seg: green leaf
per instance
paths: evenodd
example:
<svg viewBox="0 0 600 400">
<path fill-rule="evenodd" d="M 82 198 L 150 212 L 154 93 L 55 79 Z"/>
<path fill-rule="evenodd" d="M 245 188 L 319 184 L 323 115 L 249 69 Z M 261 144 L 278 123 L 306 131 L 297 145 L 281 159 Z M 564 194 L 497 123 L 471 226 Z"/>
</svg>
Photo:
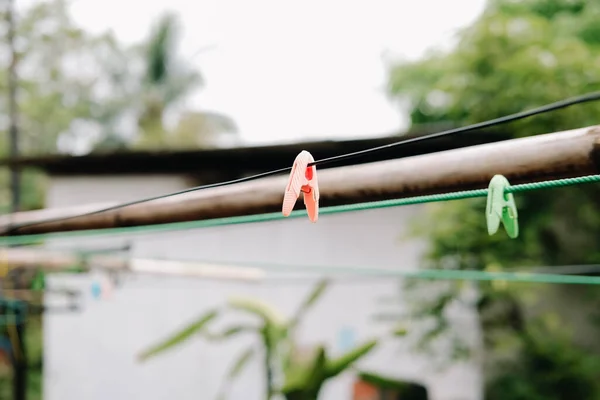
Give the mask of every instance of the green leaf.
<svg viewBox="0 0 600 400">
<path fill-rule="evenodd" d="M 217 397 L 217 400 L 224 400 L 226 397 L 228 388 L 232 383 L 239 375 L 243 369 L 253 357 L 255 353 L 255 349 L 253 347 L 249 347 L 243 352 L 239 356 L 231 367 L 226 376 L 228 378 L 223 381 L 222 386 L 220 392 Z"/>
<path fill-rule="evenodd" d="M 331 378 L 335 376 L 352 366 L 352 364 L 369 353 L 379 342 L 376 340 L 371 340 L 362 345 L 356 347 L 337 359 L 329 360 L 327 364 L 327 377 Z"/>
<path fill-rule="evenodd" d="M 239 326 L 235 326 L 225 329 L 223 332 L 217 333 L 204 332 L 203 335 L 206 338 L 212 341 L 221 341 L 227 339 L 240 333 L 249 332 L 258 332 L 259 328 L 252 326 L 247 326 L 241 325 Z"/>
<path fill-rule="evenodd" d="M 309 388 L 313 388 L 320 387 L 326 378 L 327 357 L 326 350 L 322 345 L 318 348 L 309 373 L 307 385 Z"/>
<path fill-rule="evenodd" d="M 281 340 L 286 337 L 287 329 L 284 317 L 269 305 L 257 299 L 236 297 L 229 300 L 229 304 L 231 308 L 250 313 L 263 320 L 264 326 L 258 331 L 263 337 L 263 341 L 268 349 L 274 349 Z"/>
<path fill-rule="evenodd" d="M 297 362 L 290 367 L 286 372 L 285 383 L 280 392 L 288 397 L 296 395 L 305 392 L 312 392 L 312 390 L 321 386 L 327 376 L 327 364 L 326 351 L 323 346 L 319 346 L 311 360 L 303 363 Z"/>
<path fill-rule="evenodd" d="M 358 378 L 362 381 L 378 387 L 381 390 L 397 392 L 400 399 L 427 399 L 427 389 L 422 385 L 414 382 L 402 380 L 397 380 L 389 377 L 374 373 L 362 371 L 358 373 Z"/>
<path fill-rule="evenodd" d="M 231 380 L 237 378 L 243 369 L 252 358 L 255 353 L 255 349 L 251 347 L 242 352 L 230 370 L 227 375 L 228 379 Z"/>
<path fill-rule="evenodd" d="M 231 308 L 250 313 L 259 318 L 263 321 L 263 326 L 257 331 L 261 336 L 265 349 L 267 358 L 270 359 L 280 344 L 287 336 L 287 327 L 284 318 L 273 308 L 267 304 L 257 299 L 236 297 L 229 300 L 229 305 Z"/>
<path fill-rule="evenodd" d="M 173 348 L 183 343 L 193 335 L 202 331 L 208 323 L 218 316 L 218 312 L 214 310 L 202 316 L 194 322 L 166 339 L 151 347 L 141 353 L 138 358 L 141 361 L 145 361 L 150 358 Z"/>
<path fill-rule="evenodd" d="M 323 294 L 327 288 L 329 283 L 328 280 L 324 279 L 317 283 L 317 284 L 301 305 L 292 319 L 290 323 L 290 329 L 296 326 L 304 315 L 317 301 Z"/>
<path fill-rule="evenodd" d="M 282 315 L 269 305 L 257 299 L 238 297 L 234 297 L 229 300 L 229 306 L 234 309 L 251 313 L 269 323 L 274 325 L 283 326 L 285 320 Z"/>
<path fill-rule="evenodd" d="M 284 321 L 283 317 L 268 304 L 256 299 L 241 297 L 233 297 L 229 299 L 229 306 L 234 309 L 248 312 L 257 316 L 264 320 L 273 322 L 274 323 L 281 323 Z"/>
<path fill-rule="evenodd" d="M 406 336 L 408 332 L 405 326 L 399 326 L 393 329 L 395 330 L 392 331 L 392 335 L 396 337 L 402 337 Z"/>
</svg>

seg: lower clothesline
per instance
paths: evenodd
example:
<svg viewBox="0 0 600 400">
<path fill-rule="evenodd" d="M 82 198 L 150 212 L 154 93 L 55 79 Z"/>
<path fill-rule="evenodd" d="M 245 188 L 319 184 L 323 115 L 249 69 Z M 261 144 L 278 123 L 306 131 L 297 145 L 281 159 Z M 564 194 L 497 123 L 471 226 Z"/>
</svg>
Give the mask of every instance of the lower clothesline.
<svg viewBox="0 0 600 400">
<path fill-rule="evenodd" d="M 600 276 L 562 274 L 547 272 L 534 272 L 523 269 L 515 271 L 491 271 L 428 269 L 407 270 L 399 268 L 364 266 L 335 266 L 300 264 L 284 264 L 278 263 L 237 261 L 231 262 L 208 260 L 195 260 L 195 262 L 216 266 L 259 269 L 266 272 L 265 276 L 256 280 L 240 281 L 235 283 L 252 285 L 289 283 L 312 282 L 321 279 L 353 281 L 358 278 L 366 280 L 397 278 L 404 279 L 470 281 L 500 281 L 520 283 L 567 284 L 600 285 Z M 315 275 L 295 277 L 282 275 L 296 273 L 311 273 Z M 278 276 L 268 276 L 270 272 L 278 273 Z M 169 259 L 169 261 L 191 261 L 189 260 L 177 260 Z M 168 278 L 161 275 L 161 280 Z M 207 276 L 207 279 L 212 281 L 216 281 Z M 189 279 L 206 279 L 203 277 Z M 553 267 L 548 267 L 548 272 Z M 136 277 L 140 275 L 134 273 Z"/>
</svg>

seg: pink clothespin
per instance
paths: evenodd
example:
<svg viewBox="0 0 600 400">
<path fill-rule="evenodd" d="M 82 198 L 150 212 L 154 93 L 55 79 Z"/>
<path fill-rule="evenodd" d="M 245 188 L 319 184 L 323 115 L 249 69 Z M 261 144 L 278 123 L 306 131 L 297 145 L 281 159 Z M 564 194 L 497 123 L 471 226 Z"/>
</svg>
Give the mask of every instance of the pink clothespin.
<svg viewBox="0 0 600 400">
<path fill-rule="evenodd" d="M 309 218 L 312 222 L 316 222 L 318 218 L 318 213 L 319 191 L 316 170 L 316 166 L 308 166 L 308 164 L 314 162 L 314 159 L 310 153 L 306 151 L 302 151 L 295 159 L 290 175 L 289 181 L 285 191 L 282 212 L 285 217 L 290 215 L 301 192 L 304 192 L 304 203 L 307 209 Z"/>
</svg>

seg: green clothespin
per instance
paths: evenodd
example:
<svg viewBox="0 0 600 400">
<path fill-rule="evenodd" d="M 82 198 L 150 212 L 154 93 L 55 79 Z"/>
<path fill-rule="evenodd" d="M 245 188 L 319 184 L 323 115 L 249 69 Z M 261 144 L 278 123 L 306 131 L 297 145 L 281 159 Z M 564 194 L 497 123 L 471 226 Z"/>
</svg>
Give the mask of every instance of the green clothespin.
<svg viewBox="0 0 600 400">
<path fill-rule="evenodd" d="M 509 237 L 514 238 L 518 237 L 519 232 L 518 225 L 518 216 L 514 198 L 512 193 L 507 193 L 506 190 L 510 185 L 507 179 L 501 175 L 495 175 L 490 182 L 487 199 L 486 214 L 488 233 L 492 235 L 497 232 L 501 220 Z"/>
</svg>

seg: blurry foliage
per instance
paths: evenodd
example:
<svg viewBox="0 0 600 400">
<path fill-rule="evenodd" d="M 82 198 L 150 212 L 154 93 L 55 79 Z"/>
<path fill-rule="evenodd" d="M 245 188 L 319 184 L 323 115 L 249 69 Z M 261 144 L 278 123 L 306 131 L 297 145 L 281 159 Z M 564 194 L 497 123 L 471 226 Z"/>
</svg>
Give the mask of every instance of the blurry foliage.
<svg viewBox="0 0 600 400">
<path fill-rule="evenodd" d="M 185 133 L 164 128 L 163 118 L 168 110 L 204 115 L 202 111 L 186 109 L 183 101 L 201 82 L 200 75 L 189 62 L 177 58 L 178 28 L 176 15 L 168 13 L 163 15 L 144 42 L 129 48 L 118 42 L 112 33 L 96 35 L 87 32 L 75 23 L 69 13 L 69 3 L 65 0 L 36 2 L 16 17 L 16 43 L 18 55 L 20 125 L 20 143 L 22 153 L 31 155 L 61 152 L 85 153 L 91 151 L 124 150 L 136 144 L 148 148 L 212 146 L 216 135 L 236 131 L 235 124 L 225 116 L 211 113 L 187 123 Z M 4 56 L 0 70 L 0 110 L 7 114 L 7 89 L 6 70 L 9 58 Z M 2 135 L 0 150 L 6 155 L 6 135 Z M 0 24 L 5 26 L 4 9 L 0 8 Z M 0 124 L 0 132 L 5 132 L 8 126 L 6 120 Z"/>
<path fill-rule="evenodd" d="M 43 360 L 42 318 L 38 316 L 28 316 L 25 338 L 26 342 L 28 363 L 29 368 L 28 373 L 27 400 L 41 400 L 43 397 L 43 381 L 42 358 Z M 12 398 L 12 369 L 10 366 L 5 369 L 0 362 L 0 399 L 8 399 Z M 1 343 L 8 343 L 4 339 L 9 337 L 9 326 L 0 326 L 0 338 L 3 338 Z"/>
<path fill-rule="evenodd" d="M 600 381 L 597 374 L 600 369 L 600 359 L 586 354 L 584 350 L 573 346 L 572 340 L 559 333 L 548 334 L 548 327 L 540 328 L 540 324 L 532 324 L 524 335 L 519 358 L 504 363 L 503 373 L 491 382 L 487 389 L 486 398 L 490 400 L 544 400 L 597 399 L 600 392 Z"/>
<path fill-rule="evenodd" d="M 260 337 L 266 380 L 266 398 L 270 399 L 279 393 L 289 400 L 314 400 L 318 398 L 319 393 L 325 382 L 352 367 L 354 363 L 366 355 L 378 344 L 379 340 L 370 340 L 358 346 L 337 358 L 329 356 L 325 348 L 320 345 L 309 355 L 301 354 L 299 345 L 294 338 L 295 331 L 307 311 L 314 306 L 327 287 L 327 281 L 320 281 L 306 298 L 292 318 L 286 319 L 268 305 L 253 299 L 238 298 L 230 300 L 227 306 L 231 309 L 248 313 L 258 319 L 258 324 L 232 326 L 216 334 L 209 331 L 209 326 L 224 310 L 211 310 L 186 327 L 164 340 L 142 352 L 139 359 L 146 360 L 184 343 L 196 334 L 209 340 L 220 341 L 235 337 L 240 334 L 251 333 Z M 224 399 L 230 386 L 250 360 L 262 352 L 254 346 L 249 346 L 233 364 L 223 385 L 219 398 Z M 283 381 L 278 383 L 281 370 Z"/>
<path fill-rule="evenodd" d="M 600 4 L 593 2 L 585 6 L 585 13 L 562 11 L 549 19 L 534 10 L 550 3 L 573 3 L 567 0 L 506 1 L 491 1 L 484 13 L 474 24 L 460 32 L 457 47 L 450 53 L 435 52 L 421 61 L 396 66 L 391 72 L 390 87 L 393 94 L 409 100 L 413 125 L 443 121 L 450 121 L 463 124 L 477 122 L 527 109 L 600 88 L 600 61 L 597 41 L 587 42 L 581 34 L 582 20 L 592 20 L 600 16 Z M 600 109 L 599 104 L 587 104 L 521 121 L 498 129 L 509 130 L 517 136 L 526 136 L 594 124 L 598 121 L 593 117 Z"/>
<path fill-rule="evenodd" d="M 28 373 L 28 386 L 27 390 L 28 400 L 41 400 L 43 397 L 43 325 L 41 316 L 30 316 L 26 327 L 27 331 L 25 336 L 26 340 L 28 363 L 29 368 Z"/>
<path fill-rule="evenodd" d="M 164 127 L 164 120 L 165 114 L 169 107 L 178 105 L 194 89 L 202 83 L 201 75 L 183 60 L 177 59 L 177 43 L 179 31 L 178 20 L 174 14 L 166 13 L 159 19 L 158 23 L 151 32 L 146 42 L 136 49 L 144 64 L 144 70 L 141 80 L 140 91 L 131 98 L 132 104 L 136 104 L 136 99 L 140 99 L 142 103 L 137 106 L 141 111 L 138 120 L 140 134 L 136 146 L 158 148 L 166 145 L 172 147 L 190 146 L 194 147 L 215 145 L 215 140 L 220 134 L 237 132 L 237 128 L 234 122 L 228 117 L 215 113 L 192 111 L 187 111 L 181 116 L 179 124 L 171 132 Z"/>
<path fill-rule="evenodd" d="M 125 150 L 134 146 L 157 149 L 168 147 L 209 147 L 217 145 L 217 135 L 236 131 L 235 122 L 223 115 L 188 109 L 181 103 L 200 82 L 199 75 L 188 62 L 176 59 L 176 18 L 170 14 L 165 15 L 145 43 L 129 48 L 118 42 L 112 33 L 94 35 L 77 26 L 69 14 L 69 2 L 65 0 L 36 1 L 16 17 L 16 36 L 19 120 L 19 142 L 21 155 L 45 155 L 60 152 L 83 154 L 92 151 L 106 151 Z M 32 318 L 27 333 L 30 363 L 28 399 L 41 399 L 41 359 L 42 331 L 41 322 Z M 44 176 L 39 171 L 25 170 L 22 174 L 21 210 L 39 209 L 43 207 L 45 187 Z M 9 60 L 5 51 L 0 60 L 0 158 L 8 158 L 8 95 L 7 72 Z M 9 213 L 10 196 L 8 171 L 3 167 L 0 171 L 0 213 Z M 178 126 L 170 132 L 163 127 L 164 114 L 177 105 L 183 114 Z M 0 398 L 9 398 L 11 381 L 9 376 L 0 375 Z M 6 10 L 0 5 L 0 31 L 6 33 Z"/>
<path fill-rule="evenodd" d="M 21 201 L 20 210 L 25 211 L 39 209 L 44 207 L 44 198 L 46 187 L 46 176 L 40 171 L 28 168 L 21 171 Z M 5 214 L 11 212 L 11 192 L 9 184 L 9 173 L 8 168 L 0 168 L 0 214 Z"/>
<path fill-rule="evenodd" d="M 236 123 L 225 115 L 187 108 L 185 100 L 202 82 L 200 75 L 189 61 L 178 58 L 178 23 L 175 15 L 167 13 L 162 16 L 145 41 L 130 48 L 122 45 L 111 32 L 98 35 L 87 32 L 72 20 L 68 0 L 50 0 L 42 2 L 35 2 L 16 16 L 16 27 L 19 121 L 19 141 L 21 155 L 43 155 L 55 153 L 85 154 L 91 152 L 125 151 L 131 148 L 149 149 L 214 147 L 218 145 L 222 134 L 231 134 L 237 131 Z M 6 52 L 0 59 L 0 114 L 5 115 L 0 120 L 0 157 L 8 157 L 7 71 L 9 59 Z M 23 177 L 23 209 L 40 208 L 43 204 L 43 178 L 39 173 L 27 171 Z M 5 210 L 9 202 L 8 171 L 0 171 L 0 208 Z M 180 116 L 173 128 L 165 127 L 164 118 L 169 112 Z M 0 29 L 5 32 L 6 24 L 4 6 L 0 6 Z"/>
<path fill-rule="evenodd" d="M 413 126 L 441 123 L 471 124 L 521 111 L 572 96 L 600 89 L 600 3 L 580 0 L 491 0 L 479 19 L 459 33 L 457 45 L 449 53 L 433 52 L 418 62 L 398 64 L 392 68 L 389 81 L 391 94 L 409 102 Z M 510 240 L 503 231 L 489 238 L 485 225 L 485 199 L 464 200 L 428 206 L 428 219 L 418 221 L 418 235 L 427 238 L 430 245 L 424 264 L 431 268 L 472 269 L 506 269 L 517 267 L 600 263 L 600 251 L 596 243 L 600 233 L 600 186 L 589 185 L 570 188 L 522 193 L 516 196 L 521 232 L 518 239 Z M 522 347 L 512 365 L 489 372 L 488 398 L 505 400 L 586 398 L 600 399 L 599 380 L 593 369 L 598 357 L 575 343 L 567 343 L 554 332 L 538 326 L 541 332 L 533 336 L 529 333 L 533 322 L 522 313 L 532 296 L 525 286 L 511 285 L 507 288 L 497 283 L 479 283 L 479 298 L 476 305 L 482 317 L 488 355 L 493 359 L 502 349 L 508 339 Z M 520 137 L 599 124 L 600 104 L 594 103 L 572 107 L 489 130 L 490 134 L 503 130 Z M 434 339 L 447 328 L 444 322 L 445 310 L 456 300 L 464 283 L 446 283 L 447 292 L 426 304 L 419 304 L 421 315 L 435 318 L 439 321 L 429 338 Z M 589 302 L 598 301 L 599 294 L 596 288 Z M 412 285 L 431 284 L 411 282 Z"/>
<path fill-rule="evenodd" d="M 126 59 L 122 58 L 120 47 L 112 35 L 92 36 L 75 25 L 68 13 L 67 2 L 63 0 L 53 0 L 45 2 L 38 2 L 16 18 L 16 44 L 18 55 L 19 92 L 18 97 L 20 113 L 19 123 L 20 129 L 20 144 L 22 152 L 26 154 L 40 154 L 52 153 L 58 151 L 57 142 L 60 136 L 73 134 L 83 121 L 95 121 L 100 127 L 109 120 L 103 115 L 107 110 L 108 102 L 98 94 L 100 87 L 108 84 L 108 77 L 118 75 L 117 66 L 118 62 L 126 63 Z M 6 110 L 7 93 L 5 68 L 1 70 L 3 84 L 0 99 L 2 110 Z M 108 88 L 119 94 L 118 86 Z M 84 137 L 88 134 L 87 130 L 79 134 Z M 2 63 L 6 65 L 7 59 Z"/>
</svg>

